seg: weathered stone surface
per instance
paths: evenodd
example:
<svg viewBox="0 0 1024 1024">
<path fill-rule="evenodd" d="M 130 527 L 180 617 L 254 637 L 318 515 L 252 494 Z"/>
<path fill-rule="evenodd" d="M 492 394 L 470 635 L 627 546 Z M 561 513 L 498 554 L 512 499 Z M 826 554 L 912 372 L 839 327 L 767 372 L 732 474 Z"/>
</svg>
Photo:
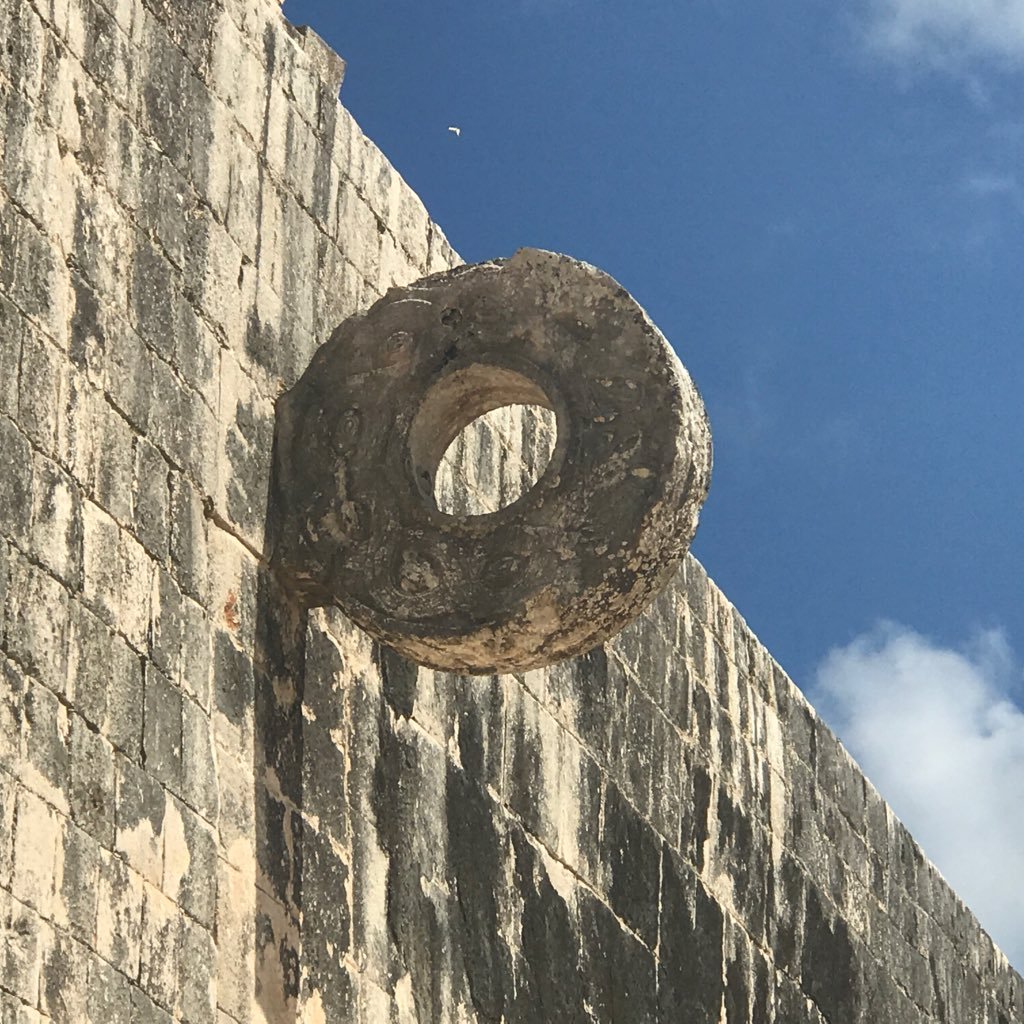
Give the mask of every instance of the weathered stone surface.
<svg viewBox="0 0 1024 1024">
<path fill-rule="evenodd" d="M 678 359 L 635 301 L 607 275 L 568 257 L 525 248 L 508 260 L 465 267 L 392 291 L 365 314 L 341 324 L 294 389 L 280 399 L 275 490 L 280 526 L 273 539 L 273 564 L 315 603 L 336 602 L 372 635 L 424 665 L 478 673 L 528 670 L 588 650 L 633 620 L 670 579 L 691 540 L 710 478 L 712 442 L 702 402 Z M 483 516 L 451 516 L 437 509 L 434 478 L 450 443 L 474 418 L 499 406 L 535 404 L 555 411 L 558 438 L 549 464 L 535 486 L 506 508 Z"/>
<path fill-rule="evenodd" d="M 1023 1024 L 1024 984 L 696 561 L 687 556 L 664 591 L 629 628 L 588 653 L 543 670 L 478 677 L 431 671 L 380 645 L 333 606 L 307 613 L 286 580 L 268 572 L 267 514 L 275 397 L 293 385 L 327 334 L 387 291 L 456 266 L 457 256 L 406 184 L 335 99 L 341 65 L 312 34 L 288 29 L 276 0 L 22 0 L 0 4 L 0 767 L 0 1019 L 15 1021 L 426 1024 L 716 1022 L 732 1024 Z M 433 493 L 457 514 L 482 520 L 522 491 L 528 467 L 556 447 L 552 417 L 499 409 L 463 433 L 441 463 Z"/>
</svg>

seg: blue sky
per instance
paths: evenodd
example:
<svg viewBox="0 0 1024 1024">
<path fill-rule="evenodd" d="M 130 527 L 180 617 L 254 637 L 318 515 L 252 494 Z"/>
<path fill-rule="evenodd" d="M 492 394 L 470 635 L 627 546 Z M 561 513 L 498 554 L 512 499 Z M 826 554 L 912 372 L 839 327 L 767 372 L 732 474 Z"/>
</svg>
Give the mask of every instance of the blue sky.
<svg viewBox="0 0 1024 1024">
<path fill-rule="evenodd" d="M 505 255 L 526 244 L 567 252 L 606 269 L 633 293 L 676 347 L 705 398 L 715 441 L 715 472 L 694 551 L 775 656 L 826 714 L 879 787 L 1018 965 L 1024 957 L 1024 903 L 969 889 L 970 874 L 985 870 L 1019 893 L 1024 829 L 1024 788 L 1024 603 L 1020 599 L 1024 569 L 1024 344 L 1024 0 L 778 0 L 773 4 L 671 0 L 509 0 L 505 3 L 321 2 L 287 0 L 283 10 L 293 22 L 310 24 L 349 61 L 341 99 L 417 192 L 467 262 Z M 916 733 L 915 762 L 895 761 L 878 742 L 878 708 L 905 715 L 917 699 L 946 709 L 962 743 Z M 986 827 L 976 820 L 976 794 L 963 790 L 959 819 L 934 767 L 940 762 L 994 797 Z M 968 825 L 979 839 L 975 861 L 947 838 Z"/>
</svg>

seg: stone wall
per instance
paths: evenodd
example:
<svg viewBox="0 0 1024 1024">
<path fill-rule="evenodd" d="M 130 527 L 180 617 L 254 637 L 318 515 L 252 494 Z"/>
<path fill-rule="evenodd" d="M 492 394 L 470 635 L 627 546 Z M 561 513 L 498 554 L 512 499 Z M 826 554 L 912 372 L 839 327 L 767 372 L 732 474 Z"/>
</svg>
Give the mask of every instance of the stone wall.
<svg viewBox="0 0 1024 1024">
<path fill-rule="evenodd" d="M 412 192 L 336 101 L 344 65 L 312 33 L 286 25 L 274 0 L 0 0 L 0 1019 L 111 1022 L 463 1021 L 700 1022 L 1018 1022 L 1024 1021 L 1024 985 L 694 559 L 640 622 L 586 657 L 522 677 L 465 678 L 419 669 L 372 643 L 333 609 L 306 614 L 263 568 L 275 400 L 337 323 L 397 284 L 458 262 Z M 443 480 L 451 506 L 484 511 L 519 481 L 523 459 L 550 441 L 545 424 L 499 412 L 463 442 Z"/>
</svg>

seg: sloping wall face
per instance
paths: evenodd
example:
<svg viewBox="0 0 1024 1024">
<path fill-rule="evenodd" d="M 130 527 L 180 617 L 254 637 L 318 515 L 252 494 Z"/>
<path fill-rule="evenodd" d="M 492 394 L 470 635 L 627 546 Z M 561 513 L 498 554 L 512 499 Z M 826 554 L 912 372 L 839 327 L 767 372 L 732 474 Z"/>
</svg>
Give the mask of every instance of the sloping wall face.
<svg viewBox="0 0 1024 1024">
<path fill-rule="evenodd" d="M 264 568 L 275 400 L 337 323 L 397 284 L 458 262 L 416 198 L 336 101 L 343 65 L 310 33 L 289 28 L 273 0 L 23 0 L 0 4 L 0 1021 L 249 1022 L 701 1022 L 1021 1024 L 1024 985 L 694 559 L 640 622 L 588 656 L 521 677 L 465 678 L 419 669 L 374 644 L 334 609 L 306 614 Z M 446 507 L 485 511 L 519 482 L 523 461 L 550 443 L 546 423 L 498 413 L 470 435 L 443 474 Z"/>
</svg>

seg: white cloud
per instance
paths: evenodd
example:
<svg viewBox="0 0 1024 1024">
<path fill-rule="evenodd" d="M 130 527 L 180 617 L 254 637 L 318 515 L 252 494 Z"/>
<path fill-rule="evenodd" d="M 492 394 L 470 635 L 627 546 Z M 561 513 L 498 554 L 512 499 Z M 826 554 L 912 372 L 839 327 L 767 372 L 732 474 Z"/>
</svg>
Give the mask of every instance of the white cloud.
<svg viewBox="0 0 1024 1024">
<path fill-rule="evenodd" d="M 874 45 L 895 56 L 916 60 L 923 59 L 941 66 L 960 67 L 977 57 L 995 57 L 1013 64 L 1024 64 L 1024 0 L 869 0 L 869 38 Z"/>
<path fill-rule="evenodd" d="M 967 176 L 964 182 L 964 188 L 972 194 L 985 197 L 1005 195 L 1016 196 L 1020 191 L 1018 183 L 1014 175 L 992 172 L 977 172 Z"/>
<path fill-rule="evenodd" d="M 989 206 L 995 203 L 1002 209 L 1007 205 L 1018 213 L 1024 214 L 1024 189 L 1015 175 L 1000 172 L 982 171 L 969 174 L 963 179 L 962 189 L 974 199 Z"/>
<path fill-rule="evenodd" d="M 908 628 L 885 622 L 846 646 L 832 650 L 819 667 L 813 697 L 816 707 L 935 864 L 1018 969 L 1024 968 L 1024 753 L 1024 711 L 1011 697 L 1023 674 L 1001 630 L 981 632 L 962 651 L 940 647 Z"/>
</svg>

